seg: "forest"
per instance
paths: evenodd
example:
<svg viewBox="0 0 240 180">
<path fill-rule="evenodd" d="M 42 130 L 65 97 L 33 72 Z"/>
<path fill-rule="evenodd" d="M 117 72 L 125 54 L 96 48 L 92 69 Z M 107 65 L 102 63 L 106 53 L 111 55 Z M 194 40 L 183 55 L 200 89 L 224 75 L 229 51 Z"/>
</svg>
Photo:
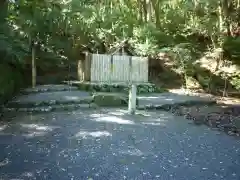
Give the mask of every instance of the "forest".
<svg viewBox="0 0 240 180">
<path fill-rule="evenodd" d="M 150 80 L 158 84 L 162 87 L 175 86 L 183 86 L 189 89 L 195 83 L 197 87 L 213 93 L 219 93 L 224 96 L 228 94 L 239 94 L 240 84 L 240 73 L 239 69 L 240 61 L 240 0 L 122 0 L 16 0 L 1 0 L 0 5 L 0 55 L 1 59 L 0 70 L 0 94 L 1 102 L 5 101 L 22 87 L 31 84 L 31 64 L 34 57 L 38 75 L 47 71 L 55 71 L 58 67 L 63 69 L 73 62 L 83 58 L 82 53 L 86 51 L 93 53 L 104 53 L 117 43 L 127 40 L 136 55 L 149 57 L 150 61 L 149 69 L 151 73 Z"/>
</svg>

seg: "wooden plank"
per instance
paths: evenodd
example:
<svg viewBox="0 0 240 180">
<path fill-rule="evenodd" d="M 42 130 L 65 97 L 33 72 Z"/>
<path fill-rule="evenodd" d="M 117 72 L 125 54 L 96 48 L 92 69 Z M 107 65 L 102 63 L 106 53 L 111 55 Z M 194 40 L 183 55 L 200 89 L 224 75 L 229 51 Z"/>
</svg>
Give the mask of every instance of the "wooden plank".
<svg viewBox="0 0 240 180">
<path fill-rule="evenodd" d="M 132 59 L 132 65 L 133 65 L 132 67 L 133 69 L 131 77 L 133 82 L 137 83 L 144 82 L 148 82 L 148 59 L 146 58 L 139 57 L 133 56 Z"/>
<path fill-rule="evenodd" d="M 132 73 L 128 72 L 130 71 L 130 66 L 129 62 L 130 56 L 113 55 L 113 59 L 112 63 L 113 65 L 113 69 L 111 69 L 111 55 L 99 54 L 93 54 L 92 56 L 91 69 L 91 81 L 94 82 L 124 82 L 129 83 L 129 81 L 133 80 L 133 82 L 138 83 L 148 82 L 148 59 L 146 58 L 133 56 L 132 59 Z"/>
<path fill-rule="evenodd" d="M 114 69 L 112 75 L 112 81 L 115 82 L 124 82 L 128 81 L 128 76 L 129 72 L 128 71 L 129 67 L 128 64 L 128 60 L 125 56 L 115 55 L 113 58 Z"/>
</svg>

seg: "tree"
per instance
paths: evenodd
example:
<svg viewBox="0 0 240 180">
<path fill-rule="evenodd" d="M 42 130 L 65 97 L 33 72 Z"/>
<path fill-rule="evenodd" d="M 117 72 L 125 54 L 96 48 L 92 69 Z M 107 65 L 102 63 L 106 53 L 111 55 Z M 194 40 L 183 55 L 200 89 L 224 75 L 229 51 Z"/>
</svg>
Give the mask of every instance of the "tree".
<svg viewBox="0 0 240 180">
<path fill-rule="evenodd" d="M 34 1 L 28 0 L 19 0 L 15 2 L 5 0 L 0 3 L 1 20 L 5 22 L 4 28 L 8 30 L 0 37 L 1 51 L 7 54 L 6 61 L 12 60 L 21 64 L 31 63 L 31 59 L 36 59 L 36 65 L 38 69 L 47 64 L 52 64 L 57 66 L 61 64 L 79 60 L 81 57 L 80 53 L 87 49 L 92 52 L 104 53 L 116 43 L 124 39 L 128 39 L 130 44 L 134 47 L 136 54 L 154 57 L 164 48 L 172 48 L 179 44 L 186 43 L 191 44 L 199 50 L 200 54 L 210 46 L 210 49 L 217 48 L 222 48 L 225 54 L 230 54 L 228 58 L 235 59 L 239 58 L 237 46 L 240 44 L 240 40 L 236 37 L 240 35 L 239 21 L 240 23 L 240 9 L 239 0 L 214 0 L 210 1 L 188 0 L 169 1 L 163 0 L 102 0 L 96 1 L 90 0 L 78 1 L 80 0 L 63 1 L 59 0 L 55 1 L 39 0 Z M 195 60 L 193 56 L 190 61 Z"/>
</svg>

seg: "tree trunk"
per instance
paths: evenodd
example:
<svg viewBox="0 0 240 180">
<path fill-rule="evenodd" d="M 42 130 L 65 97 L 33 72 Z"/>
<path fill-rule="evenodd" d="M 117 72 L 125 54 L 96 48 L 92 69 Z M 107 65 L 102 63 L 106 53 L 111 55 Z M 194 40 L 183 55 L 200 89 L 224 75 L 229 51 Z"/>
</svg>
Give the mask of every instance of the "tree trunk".
<svg viewBox="0 0 240 180">
<path fill-rule="evenodd" d="M 142 4 L 144 17 L 144 21 L 147 22 L 147 4 L 146 6 L 147 2 L 146 1 L 148 0 L 143 0 Z"/>
<path fill-rule="evenodd" d="M 147 16 L 147 22 L 150 22 L 152 18 L 152 8 L 150 0 L 146 0 Z"/>
<path fill-rule="evenodd" d="M 221 35 L 223 32 L 224 23 L 223 20 L 224 19 L 223 15 L 222 6 L 220 2 L 219 3 L 218 9 L 219 23 L 219 31 Z"/>
<path fill-rule="evenodd" d="M 6 20 L 8 9 L 8 1 L 6 0 L 1 0 L 0 3 L 0 23 L 2 24 L 6 22 Z"/>
<path fill-rule="evenodd" d="M 138 2 L 139 14 L 138 13 L 139 18 L 138 16 L 140 22 L 143 22 L 144 20 L 144 11 L 142 2 Z"/>
<path fill-rule="evenodd" d="M 144 18 L 145 22 L 150 22 L 152 17 L 152 9 L 150 0 L 144 0 L 142 3 L 144 14 Z"/>
<path fill-rule="evenodd" d="M 157 28 L 161 27 L 160 26 L 160 6 L 159 8 L 160 4 L 160 1 L 158 0 L 152 0 L 152 6 L 154 11 L 155 17 L 155 23 Z"/>
<path fill-rule="evenodd" d="M 227 30 L 227 35 L 230 36 L 232 35 L 231 26 L 231 19 L 230 12 L 231 14 L 231 9 L 234 7 L 233 2 L 232 0 L 223 0 L 222 9 L 222 10 L 224 14 L 223 14 L 225 18 L 224 19 Z"/>
</svg>

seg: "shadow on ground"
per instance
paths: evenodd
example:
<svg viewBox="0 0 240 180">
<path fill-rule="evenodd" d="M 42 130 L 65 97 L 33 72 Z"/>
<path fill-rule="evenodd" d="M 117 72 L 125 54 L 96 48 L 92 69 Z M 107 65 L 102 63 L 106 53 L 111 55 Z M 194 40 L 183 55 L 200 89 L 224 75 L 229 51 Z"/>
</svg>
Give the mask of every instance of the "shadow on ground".
<svg viewBox="0 0 240 180">
<path fill-rule="evenodd" d="M 236 180 L 240 178 L 240 174 L 238 170 L 240 163 L 239 155 L 240 147 L 240 142 L 230 137 L 216 131 L 212 131 L 204 126 L 195 126 L 190 124 L 182 118 L 173 116 L 168 113 L 159 111 L 154 111 L 150 112 L 140 111 L 134 116 L 128 115 L 124 109 L 100 109 L 96 110 L 87 110 L 67 112 L 28 114 L 16 114 L 4 118 L 10 123 L 2 123 L 0 130 L 0 167 L 1 165 L 0 176 L 3 179 L 51 179 L 55 180 L 80 179 L 170 179 L 217 179 Z"/>
</svg>

